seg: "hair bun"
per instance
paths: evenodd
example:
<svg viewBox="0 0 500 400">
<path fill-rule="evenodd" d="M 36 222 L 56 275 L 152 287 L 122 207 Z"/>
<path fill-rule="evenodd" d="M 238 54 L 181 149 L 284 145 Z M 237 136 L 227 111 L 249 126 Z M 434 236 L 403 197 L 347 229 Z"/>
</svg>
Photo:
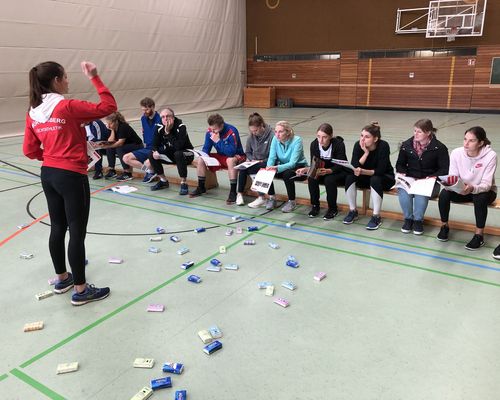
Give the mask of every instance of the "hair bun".
<svg viewBox="0 0 500 400">
<path fill-rule="evenodd" d="M 370 125 L 376 126 L 374 127 L 379 127 L 380 129 L 380 125 L 378 121 L 372 121 L 371 120 Z"/>
</svg>

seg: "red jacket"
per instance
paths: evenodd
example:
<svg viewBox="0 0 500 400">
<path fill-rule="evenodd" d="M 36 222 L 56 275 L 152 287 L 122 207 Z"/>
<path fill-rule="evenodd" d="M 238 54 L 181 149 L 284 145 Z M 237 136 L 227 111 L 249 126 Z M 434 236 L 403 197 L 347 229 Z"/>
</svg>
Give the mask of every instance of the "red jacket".
<svg viewBox="0 0 500 400">
<path fill-rule="evenodd" d="M 117 105 L 114 97 L 98 76 L 90 79 L 99 94 L 100 102 L 96 103 L 72 99 L 68 100 L 62 100 L 55 106 L 47 123 L 34 120 L 27 113 L 23 148 L 23 152 L 28 158 L 41 160 L 43 166 L 58 168 L 68 170 L 86 175 L 88 161 L 86 135 L 83 124 L 106 116 L 117 110 Z"/>
</svg>

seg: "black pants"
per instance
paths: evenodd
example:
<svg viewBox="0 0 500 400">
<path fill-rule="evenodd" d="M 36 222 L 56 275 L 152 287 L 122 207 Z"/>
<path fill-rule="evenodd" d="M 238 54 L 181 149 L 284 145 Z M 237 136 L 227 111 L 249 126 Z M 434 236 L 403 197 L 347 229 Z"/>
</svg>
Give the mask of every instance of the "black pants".
<svg viewBox="0 0 500 400">
<path fill-rule="evenodd" d="M 49 249 L 56 274 L 62 274 L 67 271 L 65 260 L 65 236 L 69 227 L 68 259 L 76 286 L 86 284 L 85 271 L 85 248 L 84 244 L 90 208 L 90 193 L 88 177 L 71 171 L 48 167 L 41 167 L 41 182 L 46 197 L 51 223 L 51 228 L 49 240 Z"/>
<path fill-rule="evenodd" d="M 338 172 L 340 173 L 329 174 L 318 177 L 318 179 L 308 178 L 308 185 L 310 196 L 310 201 L 311 205 L 315 206 L 319 206 L 320 202 L 320 184 L 324 184 L 326 189 L 327 194 L 327 198 L 328 208 L 338 212 L 337 201 L 337 187 L 344 184 L 346 176 L 344 172 Z"/>
<path fill-rule="evenodd" d="M 137 144 L 131 143 L 133 144 L 126 144 L 120 147 L 114 148 L 110 148 L 106 149 L 106 152 L 108 160 L 108 165 L 111 169 L 115 169 L 116 155 L 120 160 L 121 164 L 124 170 L 129 170 L 131 167 L 123 161 L 123 156 L 128 153 L 144 148 L 143 144 Z"/>
<path fill-rule="evenodd" d="M 345 180 L 345 191 L 355 182 L 358 188 L 373 188 L 382 199 L 383 197 L 383 191 L 391 190 L 389 189 L 394 186 L 395 182 L 394 176 L 390 175 L 385 175 L 381 176 L 375 175 L 371 176 L 363 175 L 357 176 L 351 173 L 352 174 L 348 174 Z"/>
<path fill-rule="evenodd" d="M 181 178 L 187 178 L 187 165 L 191 164 L 194 158 L 194 154 L 190 152 L 177 151 L 172 155 L 167 153 L 167 157 L 173 160 L 177 167 L 178 173 Z M 149 160 L 153 169 L 156 174 L 160 175 L 164 175 L 164 169 L 162 164 L 173 164 L 163 160 L 157 160 L 153 158 L 152 153 L 149 157 Z"/>
<path fill-rule="evenodd" d="M 112 164 L 114 169 L 115 161 L 115 157 L 114 153 L 112 157 L 111 158 L 106 149 L 99 149 L 95 151 L 97 151 L 101 157 L 96 163 L 95 166 L 95 171 L 98 172 L 102 172 L 102 167 L 103 157 L 105 156 L 107 157 L 108 165 Z"/>
<path fill-rule="evenodd" d="M 246 169 L 238 171 L 238 192 L 241 193 L 244 191 L 248 175 L 252 175 L 257 174 L 260 169 L 266 167 L 266 162 L 262 162 L 254 165 Z"/>
<path fill-rule="evenodd" d="M 275 177 L 283 180 L 285 184 L 287 193 L 288 199 L 294 201 L 296 197 L 295 185 L 295 181 L 301 181 L 306 179 L 306 176 L 299 177 L 292 179 L 290 179 L 296 175 L 295 170 L 303 166 L 298 166 L 292 169 L 288 169 L 282 172 L 275 175 Z M 270 196 L 275 194 L 274 184 L 271 184 L 268 193 Z"/>
<path fill-rule="evenodd" d="M 493 203 L 497 196 L 496 192 L 492 191 L 475 194 L 462 195 L 452 191 L 442 190 L 440 194 L 438 202 L 441 220 L 444 223 L 448 222 L 450 207 L 451 202 L 459 203 L 468 202 L 473 202 L 474 206 L 474 211 L 476 222 L 476 227 L 480 229 L 484 228 L 486 222 L 489 204 Z"/>
</svg>

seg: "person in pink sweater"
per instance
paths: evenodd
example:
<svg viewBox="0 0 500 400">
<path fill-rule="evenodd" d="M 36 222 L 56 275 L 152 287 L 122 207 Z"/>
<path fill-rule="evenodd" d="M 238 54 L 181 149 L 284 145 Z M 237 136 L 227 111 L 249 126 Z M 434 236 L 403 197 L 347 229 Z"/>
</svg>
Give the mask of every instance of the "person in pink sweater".
<svg viewBox="0 0 500 400">
<path fill-rule="evenodd" d="M 99 288 L 86 283 L 85 268 L 85 239 L 90 207 L 90 192 L 87 171 L 88 160 L 86 135 L 84 125 L 90 121 L 104 117 L 117 110 L 117 105 L 114 97 L 98 76 L 95 64 L 85 61 L 81 63 L 82 70 L 96 89 L 101 102 L 95 103 L 73 99 L 65 99 L 63 95 L 68 93 L 69 83 L 67 75 L 63 67 L 54 61 L 40 63 L 29 71 L 30 98 L 30 108 L 26 118 L 23 152 L 28 158 L 42 161 L 41 174 L 41 181 L 47 202 L 51 223 L 49 242 L 49 250 L 58 280 L 53 291 L 58 294 L 64 293 L 74 287 L 71 303 L 76 306 L 106 298 L 111 290 L 107 287 Z M 65 236 L 69 229 L 68 259 L 72 273 L 67 272 L 65 256 Z"/>
<path fill-rule="evenodd" d="M 476 222 L 475 236 L 464 246 L 468 250 L 477 250 L 485 244 L 483 234 L 489 205 L 496 199 L 497 193 L 495 182 L 495 174 L 497 163 L 497 155 L 490 147 L 490 141 L 487 137 L 485 130 L 480 126 L 469 128 L 465 133 L 463 147 L 452 150 L 450 158 L 449 176 L 459 177 L 465 186 L 460 193 L 450 190 L 442 190 L 439 197 L 439 208 L 441 220 L 443 224 L 436 239 L 447 242 L 449 234 L 448 220 L 451 202 L 461 203 L 466 202 L 473 202 Z"/>
</svg>

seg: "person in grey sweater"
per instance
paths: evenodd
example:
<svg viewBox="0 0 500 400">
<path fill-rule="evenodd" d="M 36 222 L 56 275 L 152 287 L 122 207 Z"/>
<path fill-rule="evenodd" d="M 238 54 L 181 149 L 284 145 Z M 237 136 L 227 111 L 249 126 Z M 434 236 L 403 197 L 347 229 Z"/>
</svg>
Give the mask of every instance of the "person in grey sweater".
<svg viewBox="0 0 500 400">
<path fill-rule="evenodd" d="M 238 181 L 238 190 L 236 204 L 240 206 L 245 205 L 243 194 L 248 176 L 255 174 L 262 168 L 266 168 L 270 147 L 273 137 L 274 132 L 272 127 L 266 124 L 262 116 L 258 113 L 254 113 L 249 116 L 248 124 L 250 134 L 246 143 L 245 152 L 247 161 L 259 161 L 248 168 L 239 170 Z M 256 208 L 266 203 L 263 193 L 259 195 L 256 200 L 248 204 L 249 207 Z"/>
</svg>

